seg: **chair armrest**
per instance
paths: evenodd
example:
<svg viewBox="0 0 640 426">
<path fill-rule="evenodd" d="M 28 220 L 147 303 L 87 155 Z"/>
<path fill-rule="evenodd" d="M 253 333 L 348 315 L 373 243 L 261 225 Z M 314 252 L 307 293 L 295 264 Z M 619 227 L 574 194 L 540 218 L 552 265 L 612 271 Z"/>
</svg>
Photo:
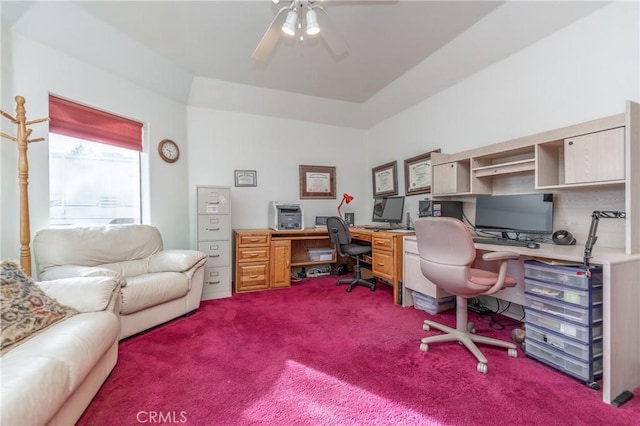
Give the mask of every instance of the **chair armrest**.
<svg viewBox="0 0 640 426">
<path fill-rule="evenodd" d="M 42 281 L 48 281 L 66 278 L 83 277 L 106 277 L 119 278 L 119 274 L 112 270 L 105 268 L 94 266 L 94 267 L 78 265 L 62 265 L 49 268 L 38 275 L 38 279 Z"/>
<path fill-rule="evenodd" d="M 149 272 L 187 272 L 193 268 L 201 265 L 206 262 L 206 254 L 202 252 L 194 250 L 164 250 L 152 255 L 149 259 Z"/>
<path fill-rule="evenodd" d="M 119 290 L 123 281 L 121 278 L 99 277 L 82 277 L 68 278 L 39 282 L 35 283 L 49 296 L 56 299 L 60 303 L 72 307 L 81 312 L 97 312 L 111 309 L 119 295 Z"/>
<path fill-rule="evenodd" d="M 518 259 L 521 256 L 515 252 L 503 251 L 499 251 L 495 252 L 487 252 L 483 254 L 482 259 L 488 261 L 512 260 Z"/>
</svg>

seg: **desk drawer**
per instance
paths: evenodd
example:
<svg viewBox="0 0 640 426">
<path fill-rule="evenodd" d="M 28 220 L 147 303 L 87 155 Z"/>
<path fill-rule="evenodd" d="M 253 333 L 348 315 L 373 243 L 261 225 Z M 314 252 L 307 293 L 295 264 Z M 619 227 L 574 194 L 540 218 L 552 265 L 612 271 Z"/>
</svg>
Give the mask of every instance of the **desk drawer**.
<svg viewBox="0 0 640 426">
<path fill-rule="evenodd" d="M 236 261 L 239 263 L 244 262 L 267 261 L 269 260 L 269 246 L 265 247 L 242 247 L 238 249 Z"/>
<path fill-rule="evenodd" d="M 350 232 L 352 240 L 354 240 L 366 242 L 371 242 L 371 233 L 369 232 L 362 232 L 355 230 L 350 230 Z"/>
<path fill-rule="evenodd" d="M 264 233 L 244 233 L 236 235 L 238 239 L 237 243 L 241 246 L 245 247 L 262 246 L 268 246 L 270 243 L 270 234 L 266 232 Z"/>
<path fill-rule="evenodd" d="M 389 251 L 393 250 L 393 236 L 389 235 L 383 235 L 377 234 L 372 237 L 372 244 L 373 250 L 384 250 Z"/>
<path fill-rule="evenodd" d="M 393 257 L 392 253 L 382 250 L 373 250 L 373 262 L 372 266 L 374 275 L 388 280 L 393 281 L 393 272 L 394 270 Z"/>
<path fill-rule="evenodd" d="M 245 291 L 265 289 L 269 288 L 268 262 L 264 262 L 262 263 L 251 263 L 238 265 L 238 268 L 236 276 L 237 280 L 236 285 L 236 291 L 240 292 Z"/>
</svg>

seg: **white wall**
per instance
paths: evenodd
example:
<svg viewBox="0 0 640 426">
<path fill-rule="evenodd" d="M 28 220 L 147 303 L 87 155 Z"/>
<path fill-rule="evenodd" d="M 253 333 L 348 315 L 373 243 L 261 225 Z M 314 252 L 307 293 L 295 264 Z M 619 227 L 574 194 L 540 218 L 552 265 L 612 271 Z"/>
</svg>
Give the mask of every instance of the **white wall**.
<svg viewBox="0 0 640 426">
<path fill-rule="evenodd" d="M 372 148 L 372 164 L 395 159 L 399 161 L 417 154 L 439 148 L 444 152 L 453 153 L 623 112 L 626 99 L 638 101 L 640 97 L 640 39 L 638 2 L 619 2 L 603 8 L 527 48 L 368 130 L 367 136 Z M 417 211 L 417 202 L 422 196 L 408 197 L 407 207 L 412 213 Z M 586 213 L 585 220 L 570 224 L 588 230 L 590 215 Z M 607 199 L 604 208 L 609 209 L 620 204 L 619 198 L 613 201 Z M 599 205 L 587 205 L 584 210 L 590 212 Z M 404 188 L 404 177 L 400 174 L 400 187 Z M 606 227 L 623 226 L 619 225 L 602 223 Z M 603 228 L 599 233 L 605 234 L 607 229 Z"/>
<path fill-rule="evenodd" d="M 189 245 L 189 229 L 187 180 L 188 152 L 185 106 L 66 55 L 25 38 L 15 33 L 3 33 L 2 67 L 2 110 L 15 112 L 14 96 L 18 94 L 26 98 L 27 119 L 33 119 L 48 116 L 48 94 L 52 93 L 136 120 L 144 123 L 143 192 L 148 210 L 143 212 L 144 221 L 160 228 L 166 248 L 183 248 Z M 17 150 L 7 141 L 2 140 L 2 239 L 0 250 L 2 258 L 19 258 L 19 216 L 17 182 Z M 38 230 L 48 226 L 49 216 L 48 148 L 46 141 L 30 145 L 28 153 L 30 171 L 29 186 L 32 238 Z M 172 165 L 164 163 L 157 154 L 157 144 L 163 138 L 171 138 L 181 146 L 181 159 Z M 34 125 L 32 137 L 47 137 L 48 127 L 47 123 Z M 3 118 L 3 132 L 16 134 Z M 4 75 L 6 65 L 12 72 Z"/>
<path fill-rule="evenodd" d="M 344 192 L 355 196 L 354 202 L 342 207 L 342 212 L 356 212 L 356 221 L 362 223 L 371 221 L 361 213 L 368 210 L 370 203 L 370 172 L 364 152 L 366 148 L 362 130 L 232 112 L 219 111 L 189 106 L 187 110 L 189 137 L 189 192 L 192 196 L 191 217 L 195 219 L 195 185 L 219 185 L 231 187 L 232 228 L 268 228 L 268 203 L 273 200 L 293 202 L 299 202 L 303 207 L 305 215 L 305 226 L 313 227 L 316 215 L 334 215 Z M 299 165 L 336 166 L 336 199 L 326 200 L 300 200 L 299 183 Z M 234 170 L 257 170 L 257 187 L 234 187 Z M 190 235 L 195 236 L 195 222 Z"/>
</svg>

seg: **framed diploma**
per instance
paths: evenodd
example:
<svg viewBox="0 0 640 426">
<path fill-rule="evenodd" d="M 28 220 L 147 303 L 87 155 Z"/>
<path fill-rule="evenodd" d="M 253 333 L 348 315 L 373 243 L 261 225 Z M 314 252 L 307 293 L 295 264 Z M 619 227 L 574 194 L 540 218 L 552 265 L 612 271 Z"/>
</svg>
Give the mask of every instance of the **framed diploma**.
<svg viewBox="0 0 640 426">
<path fill-rule="evenodd" d="M 300 191 L 300 199 L 336 199 L 336 167 L 301 165 L 299 167 Z"/>
<path fill-rule="evenodd" d="M 398 195 L 397 174 L 397 161 L 393 162 L 387 163 L 376 167 L 372 169 L 373 197 L 384 196 Z"/>
<path fill-rule="evenodd" d="M 257 186 L 257 172 L 254 170 L 234 170 L 235 178 L 235 187 L 253 187 Z"/>
<path fill-rule="evenodd" d="M 431 193 L 431 154 L 434 152 L 440 152 L 439 149 L 404 160 L 405 186 L 405 195 L 413 195 Z"/>
</svg>

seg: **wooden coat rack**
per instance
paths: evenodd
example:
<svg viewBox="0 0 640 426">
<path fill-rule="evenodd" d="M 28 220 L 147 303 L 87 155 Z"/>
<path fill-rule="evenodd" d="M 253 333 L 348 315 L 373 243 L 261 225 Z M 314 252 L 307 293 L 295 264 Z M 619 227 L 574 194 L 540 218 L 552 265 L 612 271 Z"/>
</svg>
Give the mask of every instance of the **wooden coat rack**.
<svg viewBox="0 0 640 426">
<path fill-rule="evenodd" d="M 28 186 L 28 168 L 27 149 L 28 143 L 43 141 L 46 138 L 39 138 L 28 140 L 32 130 L 26 127 L 38 123 L 48 121 L 50 118 L 44 118 L 28 121 L 26 120 L 25 99 L 21 96 L 16 96 L 16 118 L 1 110 L 0 114 L 12 122 L 17 125 L 17 135 L 15 138 L 0 131 L 0 136 L 16 142 L 18 147 L 18 173 L 20 192 L 20 240 L 21 244 L 20 255 L 20 259 L 21 267 L 27 276 L 31 276 L 30 224 L 29 217 Z"/>
</svg>

